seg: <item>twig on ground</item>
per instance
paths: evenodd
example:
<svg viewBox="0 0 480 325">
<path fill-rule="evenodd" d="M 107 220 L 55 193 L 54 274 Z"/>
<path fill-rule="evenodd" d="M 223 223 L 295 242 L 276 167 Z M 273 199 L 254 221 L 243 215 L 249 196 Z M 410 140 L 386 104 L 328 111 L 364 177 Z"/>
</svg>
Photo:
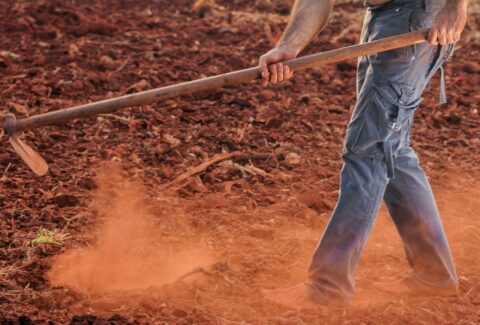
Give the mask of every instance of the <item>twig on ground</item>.
<svg viewBox="0 0 480 325">
<path fill-rule="evenodd" d="M 105 117 L 109 117 L 126 122 L 127 122 L 127 123 L 131 121 L 131 119 L 124 117 L 109 113 L 104 113 L 106 114 L 99 114 L 99 116 Z"/>
<path fill-rule="evenodd" d="M 212 272 L 207 271 L 202 267 L 197 267 L 184 274 L 175 280 L 175 282 L 179 282 L 183 281 L 187 278 L 195 274 L 202 273 L 209 276 L 212 275 Z"/>
<path fill-rule="evenodd" d="M 256 176 L 259 175 L 263 177 L 269 177 L 270 175 L 266 172 L 263 170 L 252 165 L 246 166 L 241 165 L 230 160 L 226 160 L 221 164 L 226 167 L 234 168 L 242 172 L 248 173 Z"/>
<path fill-rule="evenodd" d="M 256 160 L 267 159 L 275 156 L 275 153 L 250 153 L 233 152 L 229 153 L 225 153 L 219 154 L 214 156 L 208 160 L 198 165 L 191 168 L 187 171 L 179 176 L 169 184 L 178 184 L 192 176 L 196 175 L 202 172 L 212 165 L 219 162 L 226 160 Z M 252 173 L 255 170 L 251 168 L 249 169 Z M 260 173 L 258 169 L 256 173 Z"/>
<path fill-rule="evenodd" d="M 195 274 L 201 273 L 207 276 L 218 276 L 224 280 L 224 281 L 232 286 L 234 286 L 233 282 L 229 279 L 223 274 L 219 272 L 205 270 L 203 267 L 196 267 L 181 276 L 174 281 L 175 283 L 184 281 L 186 279 L 191 276 Z"/>
<path fill-rule="evenodd" d="M 119 72 L 126 66 L 130 59 L 130 55 L 117 69 L 112 72 L 110 72 L 107 76 L 107 78 L 109 78 L 114 74 L 118 73 Z"/>
</svg>

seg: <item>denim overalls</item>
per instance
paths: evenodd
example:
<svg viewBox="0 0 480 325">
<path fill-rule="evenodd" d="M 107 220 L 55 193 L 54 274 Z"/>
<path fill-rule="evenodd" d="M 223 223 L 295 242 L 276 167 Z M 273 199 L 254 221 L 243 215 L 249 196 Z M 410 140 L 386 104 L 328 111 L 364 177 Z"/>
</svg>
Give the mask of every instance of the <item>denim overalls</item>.
<svg viewBox="0 0 480 325">
<path fill-rule="evenodd" d="M 353 296 L 355 287 L 354 281 L 356 266 L 383 199 L 403 241 L 407 258 L 412 270 L 411 274 L 403 281 L 419 290 L 454 290 L 457 286 L 457 276 L 451 254 L 429 183 L 414 151 L 410 146 L 409 132 L 412 126 L 414 113 L 421 101 L 421 95 L 431 78 L 453 51 L 453 46 L 433 46 L 423 43 L 360 58 L 358 63 L 357 84 L 357 104 L 348 127 L 343 152 L 343 164 L 340 181 L 340 196 L 332 216 L 313 256 L 309 270 L 309 283 L 314 300 L 322 301 L 336 299 L 349 301 Z M 394 0 L 385 5 L 368 8 L 360 40 L 365 42 L 420 29 L 431 27 L 438 12 L 443 6 L 444 0 Z M 444 102 L 443 76 L 442 72 L 441 99 Z"/>
</svg>

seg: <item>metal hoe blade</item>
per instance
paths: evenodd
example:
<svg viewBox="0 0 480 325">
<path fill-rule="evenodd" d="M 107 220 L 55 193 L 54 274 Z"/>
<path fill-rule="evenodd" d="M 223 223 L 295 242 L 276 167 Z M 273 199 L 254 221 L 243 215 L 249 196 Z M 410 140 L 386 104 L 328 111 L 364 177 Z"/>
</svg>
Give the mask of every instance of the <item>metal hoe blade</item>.
<svg viewBox="0 0 480 325">
<path fill-rule="evenodd" d="M 40 176 L 44 176 L 48 171 L 48 165 L 44 159 L 32 148 L 24 142 L 20 140 L 16 131 L 15 125 L 16 119 L 13 114 L 8 114 L 2 131 L 2 136 L 4 132 L 9 136 L 9 141 L 15 151 L 21 158 L 31 169 L 36 175 Z"/>
<path fill-rule="evenodd" d="M 48 165 L 46 162 L 37 152 L 24 142 L 18 138 L 19 137 L 15 134 L 9 137 L 9 141 L 12 146 L 16 152 L 21 158 L 31 169 L 36 175 L 40 176 L 44 176 L 48 171 Z"/>
</svg>

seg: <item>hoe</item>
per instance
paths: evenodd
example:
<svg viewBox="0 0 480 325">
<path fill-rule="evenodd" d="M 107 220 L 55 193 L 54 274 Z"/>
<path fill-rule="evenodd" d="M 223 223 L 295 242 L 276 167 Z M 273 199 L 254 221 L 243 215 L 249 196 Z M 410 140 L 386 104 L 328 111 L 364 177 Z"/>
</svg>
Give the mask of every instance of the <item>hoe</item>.
<svg viewBox="0 0 480 325">
<path fill-rule="evenodd" d="M 210 91 L 223 87 L 235 85 L 251 81 L 260 78 L 260 73 L 257 67 L 246 69 L 210 77 L 154 89 L 114 98 L 44 113 L 17 120 L 13 114 L 7 115 L 3 128 L 4 133 L 9 137 L 9 141 L 16 152 L 35 174 L 42 176 L 48 172 L 48 166 L 45 160 L 33 149 L 19 138 L 19 134 L 23 131 L 49 125 L 60 124 L 74 119 L 112 112 L 122 108 L 143 105 L 178 96 Z M 284 62 L 293 70 L 300 70 L 381 52 L 425 42 L 429 31 L 425 29 L 417 31 L 384 38 L 366 43 L 351 46 L 320 53 L 305 56 Z"/>
</svg>

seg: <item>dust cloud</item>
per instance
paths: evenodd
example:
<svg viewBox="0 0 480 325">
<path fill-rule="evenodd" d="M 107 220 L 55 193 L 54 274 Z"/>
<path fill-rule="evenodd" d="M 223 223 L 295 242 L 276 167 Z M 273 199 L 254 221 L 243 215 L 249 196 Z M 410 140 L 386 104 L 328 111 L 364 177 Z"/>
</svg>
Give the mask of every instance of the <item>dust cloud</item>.
<svg viewBox="0 0 480 325">
<path fill-rule="evenodd" d="M 180 243 L 168 244 L 162 240 L 162 234 L 159 230 L 158 225 L 165 221 L 150 213 L 146 205 L 148 201 L 143 187 L 139 182 L 129 181 L 122 177 L 120 169 L 114 166 L 108 166 L 101 171 L 97 179 L 98 187 L 96 198 L 96 209 L 98 234 L 96 242 L 92 246 L 69 250 L 54 258 L 51 270 L 46 274 L 52 286 L 62 286 L 87 294 L 99 294 L 120 291 L 141 289 L 153 286 L 160 286 L 173 281 L 183 274 L 199 266 L 204 267 L 213 263 L 213 258 L 206 248 L 202 247 L 192 239 L 184 238 Z"/>
</svg>

